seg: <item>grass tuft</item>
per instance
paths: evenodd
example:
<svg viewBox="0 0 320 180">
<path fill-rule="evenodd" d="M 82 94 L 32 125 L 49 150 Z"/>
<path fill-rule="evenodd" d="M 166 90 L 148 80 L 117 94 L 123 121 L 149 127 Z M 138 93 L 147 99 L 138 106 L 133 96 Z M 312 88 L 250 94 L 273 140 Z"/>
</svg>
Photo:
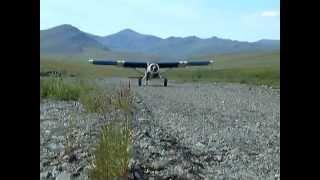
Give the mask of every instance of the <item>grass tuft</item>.
<svg viewBox="0 0 320 180">
<path fill-rule="evenodd" d="M 96 148 L 95 154 L 95 158 L 93 164 L 94 168 L 90 171 L 89 176 L 91 180 L 107 180 L 117 178 L 125 178 L 128 174 L 128 166 L 131 153 L 130 147 L 131 143 L 131 132 L 128 123 L 122 124 L 111 123 L 102 128 L 102 131 L 99 143 Z"/>
<path fill-rule="evenodd" d="M 78 100 L 83 89 L 82 87 L 77 84 L 69 82 L 61 78 L 54 77 L 50 77 L 50 78 L 41 79 L 40 82 L 40 97 L 43 98 L 47 98 L 59 100 Z"/>
<path fill-rule="evenodd" d="M 132 119 L 131 109 L 132 103 L 132 96 L 130 87 L 122 86 L 114 92 L 106 92 L 93 83 L 90 83 L 82 79 L 69 79 L 58 77 L 49 77 L 47 78 L 41 78 L 40 94 L 41 98 L 50 98 L 60 100 L 79 100 L 88 112 L 94 112 L 100 114 L 105 120 L 109 120 L 108 113 L 112 112 L 121 113 L 117 116 L 111 116 L 111 120 L 110 123 L 104 126 L 101 131 L 101 135 L 94 154 L 93 169 L 90 170 L 89 176 L 91 180 L 105 180 L 117 178 L 126 178 L 128 174 L 128 166 L 131 155 L 132 132 L 130 126 L 130 119 Z M 66 149 L 66 153 L 72 153 L 75 142 L 72 135 L 72 128 L 74 128 L 74 122 L 70 126 L 70 133 L 67 137 Z M 71 123 L 73 118 L 71 118 L 69 123 Z"/>
<path fill-rule="evenodd" d="M 99 106 L 106 106 L 98 112 L 103 114 L 111 109 L 119 109 L 123 112 L 121 116 L 116 116 L 116 119 L 112 119 L 111 123 L 108 124 L 102 128 L 101 135 L 99 142 L 97 146 L 94 154 L 95 158 L 93 162 L 93 169 L 90 171 L 89 176 L 91 180 L 107 180 L 117 178 L 122 178 L 126 179 L 129 171 L 128 167 L 131 154 L 132 132 L 130 125 L 130 120 L 132 119 L 131 112 L 132 96 L 129 88 L 122 87 L 116 91 L 114 95 L 110 96 L 104 96 L 101 94 L 97 93 L 96 96 L 88 96 L 92 98 L 88 104 L 96 105 L 99 104 Z M 104 105 L 102 101 L 106 102 Z"/>
<path fill-rule="evenodd" d="M 95 113 L 99 113 L 101 114 L 109 112 L 111 110 L 111 106 L 112 104 L 110 95 L 107 95 L 107 93 L 101 90 L 97 89 L 90 92 L 84 93 L 81 94 L 80 99 L 81 104 L 83 104 L 85 108 L 88 112 Z"/>
<path fill-rule="evenodd" d="M 130 126 L 132 98 L 130 88 L 122 87 L 114 92 L 108 94 L 104 91 L 96 89 L 85 96 L 81 96 L 80 100 L 87 110 L 91 112 L 95 112 L 101 114 L 105 118 L 112 118 L 109 124 L 105 125 L 101 130 L 101 135 L 94 154 L 93 167 L 89 173 L 89 178 L 92 180 L 105 180 L 117 178 L 126 178 L 129 171 L 128 166 L 131 155 L 131 151 L 130 149 L 132 141 L 131 135 L 132 135 Z M 120 114 L 117 116 L 106 116 L 110 111 L 117 112 L 116 110 L 120 110 Z"/>
</svg>

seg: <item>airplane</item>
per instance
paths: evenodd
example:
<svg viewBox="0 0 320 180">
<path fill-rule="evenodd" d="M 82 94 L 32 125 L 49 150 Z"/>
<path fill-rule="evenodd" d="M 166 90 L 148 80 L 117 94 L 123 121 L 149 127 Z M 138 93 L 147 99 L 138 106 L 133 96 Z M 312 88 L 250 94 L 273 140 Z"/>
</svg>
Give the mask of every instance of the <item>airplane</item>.
<svg viewBox="0 0 320 180">
<path fill-rule="evenodd" d="M 205 66 L 213 63 L 214 61 L 213 60 L 207 61 L 186 61 L 164 62 L 150 62 L 148 61 L 144 62 L 116 60 L 117 61 L 111 60 L 104 60 L 92 59 L 92 58 L 87 61 L 91 64 L 98 65 L 105 65 L 118 66 L 126 68 L 133 68 L 137 70 L 137 68 L 143 68 L 144 70 L 144 75 L 138 77 L 138 85 L 141 86 L 143 80 L 145 81 L 144 85 L 148 86 L 148 82 L 152 79 L 159 79 L 163 80 L 163 85 L 166 87 L 168 83 L 168 79 L 160 74 L 160 68 L 177 68 L 189 66 Z"/>
</svg>

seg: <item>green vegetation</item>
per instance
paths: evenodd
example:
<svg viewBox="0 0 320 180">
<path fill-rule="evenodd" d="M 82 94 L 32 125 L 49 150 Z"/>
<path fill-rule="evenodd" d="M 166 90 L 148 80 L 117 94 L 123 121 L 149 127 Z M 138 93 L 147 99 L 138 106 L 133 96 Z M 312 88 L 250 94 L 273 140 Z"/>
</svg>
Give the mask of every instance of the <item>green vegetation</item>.
<svg viewBox="0 0 320 180">
<path fill-rule="evenodd" d="M 256 85 L 266 85 L 278 88 L 280 87 L 280 52 L 273 52 L 271 53 L 262 53 L 240 54 L 233 54 L 221 55 L 213 58 L 209 56 L 197 57 L 192 59 L 214 59 L 215 63 L 209 66 L 205 67 L 193 67 L 168 71 L 166 74 L 171 79 L 173 79 L 179 82 L 186 82 L 190 81 L 197 82 L 229 82 L 242 83 Z"/>
<path fill-rule="evenodd" d="M 112 179 L 116 177 L 120 177 L 124 178 L 127 176 L 128 170 L 129 157 L 131 156 L 130 146 L 132 142 L 131 137 L 131 132 L 130 127 L 128 121 L 125 123 L 117 124 L 115 123 L 109 124 L 102 128 L 101 136 L 99 143 L 96 148 L 95 154 L 95 158 L 93 163 L 94 167 L 90 172 L 89 176 L 91 180 L 105 180 Z M 123 121 L 121 118 L 119 121 Z M 116 122 L 117 120 L 113 121 Z"/>
<path fill-rule="evenodd" d="M 195 82 L 232 82 L 249 84 L 260 85 L 268 85 L 274 87 L 279 87 L 280 79 L 280 70 L 276 68 L 270 67 L 257 67 L 255 68 L 234 68 L 230 69 L 212 70 L 205 69 L 205 70 L 183 71 L 170 72 L 169 76 L 178 81 L 183 82 L 191 80 Z"/>
<path fill-rule="evenodd" d="M 130 69 L 126 69 L 117 67 L 109 67 L 107 68 L 103 66 L 96 66 L 89 64 L 88 63 L 88 59 L 86 60 L 78 60 L 80 61 L 73 60 L 69 61 L 69 59 L 58 59 L 44 58 L 40 60 L 40 74 L 43 73 L 50 71 L 60 72 L 62 75 L 68 77 L 72 75 L 76 77 L 90 79 L 94 79 L 100 77 L 110 77 L 114 76 L 121 77 L 125 77 L 132 76 L 137 74 L 136 72 Z"/>
<path fill-rule="evenodd" d="M 111 109 L 111 100 L 110 96 L 105 93 L 107 92 L 103 92 L 102 90 L 95 90 L 91 92 L 88 92 L 88 94 L 80 96 L 80 102 L 84 105 L 85 109 L 89 112 L 100 113 L 106 113 L 110 111 Z"/>
<path fill-rule="evenodd" d="M 279 87 L 280 81 L 280 51 L 269 53 L 260 53 L 238 54 L 228 54 L 216 56 L 201 56 L 190 58 L 194 60 L 199 59 L 214 59 L 215 63 L 209 66 L 203 67 L 190 67 L 170 70 L 164 74 L 170 79 L 176 80 L 180 82 L 196 81 L 201 82 L 230 82 L 245 83 L 259 85 L 267 85 L 275 87 Z M 65 76 L 72 74 L 79 77 L 93 78 L 108 77 L 116 76 L 121 77 L 137 76 L 139 74 L 131 69 L 122 68 L 116 67 L 94 66 L 87 63 L 87 60 L 76 60 L 68 61 L 68 59 L 55 59 L 41 58 L 41 67 L 40 71 L 44 72 L 47 71 L 55 71 L 60 72 Z"/>
<path fill-rule="evenodd" d="M 111 94 L 109 91 L 109 94 L 99 88 L 96 88 L 87 93 L 80 96 L 80 101 L 88 112 L 100 113 L 101 114 L 107 113 L 115 109 L 119 109 L 126 113 L 128 113 L 131 111 L 132 97 L 129 87 L 122 87 L 116 91 Z"/>
<path fill-rule="evenodd" d="M 98 86 L 88 80 L 76 78 L 70 78 L 60 77 L 50 76 L 52 77 L 41 78 L 40 81 L 40 98 L 46 98 L 58 100 L 75 100 L 73 101 L 79 100 L 82 96 L 86 96 L 89 92 L 96 90 L 98 90 Z"/>
<path fill-rule="evenodd" d="M 104 114 L 110 110 L 110 108 L 114 108 L 118 109 L 122 111 L 121 115 L 117 116 L 116 115 L 116 119 L 112 119 L 111 123 L 102 128 L 101 135 L 99 142 L 94 153 L 95 157 L 93 164 L 94 164 L 94 168 L 90 172 L 89 176 L 91 180 L 106 180 L 116 178 L 126 178 L 128 172 L 128 168 L 129 160 L 131 156 L 131 149 L 130 149 L 132 141 L 132 131 L 130 125 L 130 120 L 132 119 L 131 112 L 130 108 L 132 103 L 132 98 L 131 93 L 129 88 L 122 87 L 113 95 L 105 99 L 106 101 L 100 105 L 101 100 L 96 99 L 100 96 L 92 96 L 91 103 L 86 103 L 96 106 L 98 105 L 106 107 L 97 108 L 99 113 Z M 95 99 L 98 103 L 94 103 Z"/>
<path fill-rule="evenodd" d="M 130 125 L 132 97 L 131 92 L 129 87 L 123 86 L 114 92 L 106 92 L 93 83 L 78 78 L 58 77 L 51 77 L 47 78 L 41 78 L 40 95 L 41 98 L 48 98 L 60 100 L 79 100 L 88 112 L 92 112 L 100 114 L 104 118 L 108 118 L 107 114 L 113 110 L 113 112 L 119 112 L 120 109 L 120 115 L 114 117 L 117 119 L 111 119 L 111 123 L 104 126 L 101 131 L 101 136 L 95 152 L 94 151 L 95 158 L 93 162 L 94 166 L 90 173 L 90 179 L 95 180 L 100 180 L 112 179 L 116 177 L 126 177 L 128 170 L 128 165 L 131 155 L 130 149 L 132 141 L 131 138 L 131 134 L 132 134 Z M 75 141 L 72 139 L 73 135 L 67 135 L 66 151 L 70 154 L 73 150 L 73 145 Z M 75 127 L 72 124 L 70 128 Z M 71 117 L 70 122 L 73 122 Z"/>
<path fill-rule="evenodd" d="M 78 100 L 83 89 L 82 87 L 74 83 L 68 82 L 65 80 L 60 78 L 52 77 L 51 78 L 45 79 L 41 79 L 40 82 L 40 97 L 43 98 L 49 98 L 59 100 Z"/>
</svg>

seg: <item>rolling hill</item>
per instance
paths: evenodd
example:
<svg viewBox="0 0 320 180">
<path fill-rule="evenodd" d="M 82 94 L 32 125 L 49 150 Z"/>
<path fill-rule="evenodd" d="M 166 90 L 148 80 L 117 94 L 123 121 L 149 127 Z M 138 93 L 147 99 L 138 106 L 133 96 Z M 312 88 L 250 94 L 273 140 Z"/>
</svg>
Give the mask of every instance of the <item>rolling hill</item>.
<svg viewBox="0 0 320 180">
<path fill-rule="evenodd" d="M 46 30 L 40 31 L 40 52 L 43 54 L 75 54 L 84 52 L 87 49 L 98 49 L 104 51 L 109 51 L 109 49 L 105 46 L 93 38 L 89 35 L 70 25 L 63 25 Z"/>
<path fill-rule="evenodd" d="M 89 56 L 99 54 L 103 57 L 108 57 L 112 54 L 117 54 L 114 56 L 123 56 L 125 58 L 130 58 L 134 54 L 137 58 L 157 57 L 161 59 L 188 58 L 193 56 L 238 53 L 263 52 L 270 52 L 280 50 L 280 41 L 264 39 L 254 42 L 250 42 L 238 41 L 213 37 L 205 39 L 202 39 L 195 36 L 183 37 L 169 37 L 164 39 L 156 36 L 141 34 L 130 29 L 125 29 L 117 33 L 106 36 L 99 36 L 84 32 L 70 25 L 62 25 L 46 30 L 41 30 L 40 39 L 41 55 L 53 54 L 60 55 L 68 54 L 69 55 L 85 54 Z"/>
<path fill-rule="evenodd" d="M 268 52 L 278 50 L 280 46 L 280 42 L 277 40 L 261 40 L 253 43 L 247 42 L 236 41 L 227 39 L 223 39 L 216 37 L 206 39 L 202 39 L 195 36 L 183 37 L 171 37 L 164 39 L 154 36 L 141 34 L 129 29 L 127 29 L 114 34 L 96 39 L 106 46 L 113 50 L 125 51 L 132 52 L 141 52 L 143 53 L 159 55 L 159 56 L 164 55 L 172 57 L 176 57 L 185 58 L 192 56 L 211 54 L 239 53 L 260 52 Z"/>
</svg>

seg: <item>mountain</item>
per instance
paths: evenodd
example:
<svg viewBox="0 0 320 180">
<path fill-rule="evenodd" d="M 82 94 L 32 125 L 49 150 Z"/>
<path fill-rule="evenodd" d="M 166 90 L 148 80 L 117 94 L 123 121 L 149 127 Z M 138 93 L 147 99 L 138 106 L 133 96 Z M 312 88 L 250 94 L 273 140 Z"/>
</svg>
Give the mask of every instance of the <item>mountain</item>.
<svg viewBox="0 0 320 180">
<path fill-rule="evenodd" d="M 156 46 L 162 39 L 158 37 L 150 35 L 143 35 L 136 32 L 130 29 L 125 29 L 117 33 L 99 38 L 97 40 L 101 43 L 107 46 L 110 46 L 113 50 L 117 50 L 131 52 L 141 52 L 148 53 L 148 51 L 149 47 Z"/>
<path fill-rule="evenodd" d="M 273 40 L 263 39 L 259 41 L 253 42 L 238 41 L 213 37 L 205 39 L 202 39 L 195 36 L 181 37 L 174 37 L 162 38 L 151 35 L 142 34 L 130 29 L 125 29 L 114 34 L 103 36 L 99 36 L 83 32 L 76 28 L 70 25 L 62 25 L 46 30 L 42 30 L 40 36 L 41 52 L 42 54 L 53 53 L 62 53 L 76 54 L 91 49 L 107 54 L 114 53 L 120 54 L 125 53 L 127 58 L 130 53 L 140 54 L 138 57 L 142 57 L 146 56 L 151 57 L 156 56 L 164 59 L 181 58 L 187 58 L 193 56 L 198 56 L 218 54 L 233 53 L 266 52 L 280 50 L 280 40 Z"/>
<path fill-rule="evenodd" d="M 195 36 L 181 37 L 171 37 L 164 39 L 154 36 L 141 34 L 129 29 L 125 29 L 117 33 L 107 36 L 97 38 L 98 41 L 107 46 L 112 50 L 132 52 L 138 52 L 157 55 L 162 56 L 174 57 L 179 58 L 186 58 L 192 56 L 207 54 L 239 53 L 258 52 L 265 52 L 277 50 L 280 48 L 280 40 L 263 40 L 251 43 L 249 42 L 237 41 L 215 37 L 210 38 L 206 39 L 202 39 Z"/>
<path fill-rule="evenodd" d="M 259 45 L 261 46 L 273 48 L 278 49 L 280 49 L 280 41 L 278 40 L 273 40 L 265 39 L 261 39 L 263 40 L 256 41 L 255 44 L 259 46 Z"/>
<path fill-rule="evenodd" d="M 46 30 L 40 31 L 40 52 L 44 54 L 73 54 L 82 53 L 89 49 L 94 49 L 104 51 L 109 51 L 109 48 L 108 48 L 96 40 L 92 38 L 89 34 L 85 33 L 74 27 L 70 25 L 62 25 Z"/>
</svg>

